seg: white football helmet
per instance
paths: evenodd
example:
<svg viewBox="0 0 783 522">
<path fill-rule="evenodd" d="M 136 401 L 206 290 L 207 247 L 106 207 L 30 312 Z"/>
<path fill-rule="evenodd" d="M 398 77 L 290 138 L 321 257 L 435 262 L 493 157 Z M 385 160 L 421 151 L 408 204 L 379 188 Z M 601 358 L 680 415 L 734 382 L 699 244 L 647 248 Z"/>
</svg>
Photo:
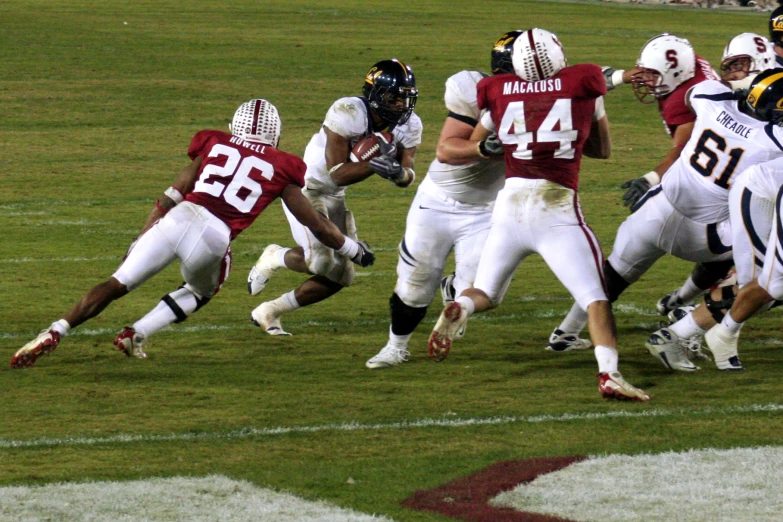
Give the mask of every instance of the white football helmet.
<svg viewBox="0 0 783 522">
<path fill-rule="evenodd" d="M 688 40 L 668 33 L 664 33 L 649 40 L 643 47 L 636 65 L 641 71 L 636 73 L 632 79 L 632 85 L 637 98 L 644 103 L 652 103 L 655 98 L 660 98 L 669 94 L 678 86 L 694 77 L 696 65 L 696 59 L 694 50 Z"/>
<path fill-rule="evenodd" d="M 567 66 L 567 61 L 564 54 L 563 48 L 555 34 L 541 28 L 534 28 L 525 31 L 517 37 L 513 44 L 512 55 L 512 62 L 515 74 L 526 81 L 538 81 L 552 76 Z"/>
<path fill-rule="evenodd" d="M 721 73 L 725 80 L 741 80 L 751 74 L 756 74 L 762 71 L 776 66 L 776 56 L 772 44 L 766 37 L 753 33 L 743 33 L 730 40 L 724 49 L 721 64 Z M 726 78 L 729 74 L 733 74 L 731 78 Z M 745 73 L 739 75 L 736 73 Z"/>
<path fill-rule="evenodd" d="M 229 127 L 232 134 L 248 142 L 261 143 L 277 147 L 281 131 L 281 121 L 276 107 L 264 99 L 254 99 L 242 104 L 236 111 Z"/>
</svg>

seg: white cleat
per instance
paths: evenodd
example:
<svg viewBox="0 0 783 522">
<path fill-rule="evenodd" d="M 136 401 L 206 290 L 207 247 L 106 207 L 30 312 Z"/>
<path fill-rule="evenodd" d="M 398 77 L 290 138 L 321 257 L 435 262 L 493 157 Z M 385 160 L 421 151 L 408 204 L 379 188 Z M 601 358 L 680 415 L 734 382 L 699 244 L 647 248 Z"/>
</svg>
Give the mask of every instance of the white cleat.
<svg viewBox="0 0 783 522">
<path fill-rule="evenodd" d="M 700 360 L 703 361 L 711 361 L 711 359 L 702 349 L 702 344 L 704 337 L 703 332 L 690 337 L 679 339 L 680 344 L 685 350 L 689 360 L 694 361 Z M 688 314 L 692 313 L 696 306 L 692 305 L 685 305 L 669 312 L 667 317 L 671 325 L 684 318 Z"/>
<path fill-rule="evenodd" d="M 708 349 L 712 352 L 716 366 L 719 370 L 728 371 L 744 371 L 745 369 L 738 357 L 738 342 L 739 334 L 732 334 L 726 331 L 721 324 L 717 324 L 709 330 L 705 335 L 705 339 Z"/>
<path fill-rule="evenodd" d="M 42 331 L 36 338 L 25 345 L 15 353 L 11 360 L 10 364 L 12 368 L 33 367 L 38 357 L 51 353 L 59 345 L 61 335 L 57 331 L 48 329 Z"/>
<path fill-rule="evenodd" d="M 566 333 L 559 329 L 556 329 L 550 336 L 548 343 L 545 349 L 549 351 L 560 352 L 565 352 L 590 349 L 592 345 L 590 341 L 586 339 L 579 338 L 577 334 Z"/>
<path fill-rule="evenodd" d="M 127 356 L 142 359 L 147 357 L 146 353 L 143 350 L 144 339 L 140 334 L 136 333 L 134 329 L 130 327 L 125 327 L 122 332 L 120 332 L 113 342 L 116 347 L 116 349 L 122 352 Z"/>
<path fill-rule="evenodd" d="M 280 318 L 283 312 L 279 312 L 271 302 L 265 302 L 254 309 L 251 313 L 251 321 L 257 326 L 261 328 L 270 335 L 277 336 L 288 336 L 292 335 L 282 329 Z"/>
<path fill-rule="evenodd" d="M 659 314 L 663 316 L 667 316 L 671 311 L 689 304 L 684 302 L 678 298 L 674 298 L 677 294 L 679 289 L 678 289 L 671 292 L 665 296 L 660 299 L 656 304 L 656 308 Z"/>
<path fill-rule="evenodd" d="M 441 279 L 440 285 L 443 304 L 444 308 L 456 300 L 456 292 L 453 284 L 456 274 L 452 273 Z"/>
<path fill-rule="evenodd" d="M 366 362 L 366 367 L 372 369 L 380 369 L 392 367 L 408 361 L 409 359 L 410 353 L 405 347 L 398 347 L 388 343 L 379 353 Z"/>
<path fill-rule="evenodd" d="M 683 345 L 683 341 L 674 332 L 667 328 L 662 328 L 651 335 L 648 339 L 645 345 L 649 353 L 659 360 L 663 365 L 671 370 L 691 372 L 701 369 L 689 359 L 687 350 Z"/>
<path fill-rule="evenodd" d="M 643 402 L 649 401 L 651 398 L 646 392 L 633 386 L 625 380 L 619 372 L 602 373 L 598 373 L 599 388 L 599 392 L 602 397 L 606 399 L 629 400 Z"/>
<path fill-rule="evenodd" d="M 266 286 L 274 272 L 281 268 L 278 263 L 277 256 L 278 252 L 284 248 L 275 244 L 270 244 L 264 250 L 262 254 L 251 270 L 248 277 L 247 287 L 250 294 L 254 296 L 260 293 Z"/>
<path fill-rule="evenodd" d="M 460 302 L 453 302 L 445 307 L 436 324 L 430 337 L 428 344 L 429 354 L 430 358 L 436 362 L 441 362 L 447 357 L 450 351 L 453 340 L 457 339 L 460 330 L 464 330 L 468 318 L 466 309 Z"/>
</svg>

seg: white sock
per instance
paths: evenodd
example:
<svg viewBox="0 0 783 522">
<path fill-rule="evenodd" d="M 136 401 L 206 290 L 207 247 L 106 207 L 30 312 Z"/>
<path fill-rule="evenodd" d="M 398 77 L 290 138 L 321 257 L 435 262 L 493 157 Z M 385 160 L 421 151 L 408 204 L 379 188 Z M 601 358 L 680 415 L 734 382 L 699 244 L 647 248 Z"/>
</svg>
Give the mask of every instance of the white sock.
<svg viewBox="0 0 783 522">
<path fill-rule="evenodd" d="M 599 373 L 609 373 L 618 371 L 618 363 L 619 357 L 616 348 L 609 347 L 604 345 L 597 345 L 595 348 L 595 356 L 598 363 Z"/>
<path fill-rule="evenodd" d="M 683 339 L 692 337 L 695 335 L 702 334 L 706 331 L 698 325 L 695 320 L 691 312 L 680 320 L 670 326 L 669 329 L 675 333 L 679 338 Z"/>
<path fill-rule="evenodd" d="M 586 325 L 588 320 L 587 313 L 575 302 L 562 322 L 557 328 L 565 333 L 578 334 L 583 330 Z"/>
<path fill-rule="evenodd" d="M 744 323 L 739 323 L 734 320 L 731 315 L 729 310 L 724 317 L 721 323 L 725 330 L 731 334 L 735 335 L 739 332 L 741 328 Z"/>
<path fill-rule="evenodd" d="M 285 263 L 285 254 L 290 250 L 292 249 L 289 248 L 283 248 L 277 252 L 277 263 L 278 263 L 280 267 L 284 267 L 287 268 L 286 264 Z"/>
<path fill-rule="evenodd" d="M 282 295 L 276 299 L 270 302 L 279 312 L 283 313 L 287 313 L 296 310 L 302 306 L 297 302 L 295 296 L 295 291 L 291 291 Z"/>
<path fill-rule="evenodd" d="M 475 310 L 475 304 L 471 298 L 466 296 L 459 296 L 455 301 L 461 304 L 466 307 L 467 317 L 473 314 Z"/>
<path fill-rule="evenodd" d="M 144 338 L 151 336 L 165 327 L 175 322 L 179 319 L 172 309 L 165 301 L 161 300 L 154 309 L 133 324 L 134 330 Z M 180 288 L 167 295 L 179 306 L 183 313 L 187 316 L 194 312 L 197 306 L 197 301 L 195 295 L 185 288 Z"/>
<path fill-rule="evenodd" d="M 706 291 L 698 287 L 694 283 L 692 277 L 689 276 L 683 286 L 679 288 L 675 297 L 681 299 L 679 300 L 685 303 L 690 302 L 700 295 Z"/>
<path fill-rule="evenodd" d="M 65 319 L 61 319 L 51 324 L 49 330 L 53 330 L 58 332 L 62 336 L 67 336 L 71 329 L 70 325 Z"/>
<path fill-rule="evenodd" d="M 389 343 L 397 347 L 402 348 L 406 348 L 413 333 L 406 335 L 397 335 L 393 333 L 390 326 L 389 335 Z"/>
</svg>

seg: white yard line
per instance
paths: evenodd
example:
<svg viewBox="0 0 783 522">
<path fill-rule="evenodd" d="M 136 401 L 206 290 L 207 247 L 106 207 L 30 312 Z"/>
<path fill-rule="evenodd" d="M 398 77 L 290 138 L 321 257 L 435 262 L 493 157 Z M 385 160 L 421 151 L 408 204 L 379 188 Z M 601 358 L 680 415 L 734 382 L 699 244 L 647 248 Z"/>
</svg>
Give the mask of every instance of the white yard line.
<svg viewBox="0 0 783 522">
<path fill-rule="evenodd" d="M 186 432 L 148 435 L 128 433 L 104 437 L 67 437 L 63 438 L 43 437 L 27 440 L 0 439 L 0 449 L 87 446 L 101 444 L 223 440 L 257 438 L 302 433 L 371 431 L 416 429 L 436 427 L 449 428 L 459 428 L 469 426 L 556 423 L 588 420 L 592 421 L 619 418 L 656 418 L 686 416 L 721 416 L 733 414 L 762 413 L 774 413 L 783 411 L 783 404 L 769 403 L 727 407 L 689 408 L 677 409 L 658 409 L 638 411 L 623 410 L 594 413 L 565 413 L 557 415 L 511 416 L 457 419 L 434 419 L 428 418 L 387 423 L 366 424 L 355 422 L 309 426 L 248 427 L 234 430 L 200 433 Z"/>
</svg>

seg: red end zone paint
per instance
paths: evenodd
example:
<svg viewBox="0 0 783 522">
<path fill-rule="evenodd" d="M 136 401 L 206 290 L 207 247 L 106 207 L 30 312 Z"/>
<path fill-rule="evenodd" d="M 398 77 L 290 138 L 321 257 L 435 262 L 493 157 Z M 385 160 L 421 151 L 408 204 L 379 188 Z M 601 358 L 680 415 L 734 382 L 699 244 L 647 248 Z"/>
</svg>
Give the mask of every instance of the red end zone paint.
<svg viewBox="0 0 783 522">
<path fill-rule="evenodd" d="M 566 519 L 552 516 L 518 511 L 511 508 L 489 506 L 488 501 L 500 493 L 512 489 L 521 483 L 533 481 L 536 477 L 562 469 L 572 464 L 587 459 L 583 456 L 541 458 L 499 462 L 472 475 L 460 478 L 440 487 L 428 490 L 420 490 L 402 502 L 403 506 L 410 509 L 435 512 L 456 519 L 473 522 L 570 522 Z"/>
</svg>

